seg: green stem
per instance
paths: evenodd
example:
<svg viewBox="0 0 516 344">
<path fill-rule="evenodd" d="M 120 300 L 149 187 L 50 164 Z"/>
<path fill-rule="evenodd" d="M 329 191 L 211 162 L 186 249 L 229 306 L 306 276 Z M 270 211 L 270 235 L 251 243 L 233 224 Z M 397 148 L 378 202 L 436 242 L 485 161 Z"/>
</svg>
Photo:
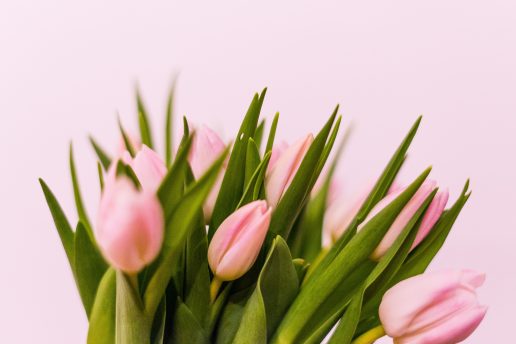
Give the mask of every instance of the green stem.
<svg viewBox="0 0 516 344">
<path fill-rule="evenodd" d="M 386 335 L 383 327 L 380 325 L 366 332 L 353 341 L 352 344 L 371 344 L 375 342 L 378 339 Z"/>
<path fill-rule="evenodd" d="M 215 275 L 210 286 L 210 298 L 212 303 L 214 302 L 218 294 L 218 292 L 221 286 L 223 281 L 218 278 Z"/>
</svg>

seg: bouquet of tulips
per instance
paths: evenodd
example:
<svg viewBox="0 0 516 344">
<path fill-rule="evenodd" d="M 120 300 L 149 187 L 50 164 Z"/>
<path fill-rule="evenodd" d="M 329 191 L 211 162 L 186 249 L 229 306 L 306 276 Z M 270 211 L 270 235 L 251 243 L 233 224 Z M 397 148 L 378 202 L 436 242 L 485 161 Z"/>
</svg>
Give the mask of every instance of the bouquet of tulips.
<svg viewBox="0 0 516 344">
<path fill-rule="evenodd" d="M 140 138 L 129 135 L 120 124 L 123 147 L 115 156 L 110 156 L 95 140 L 90 139 L 98 158 L 100 202 L 95 223 L 90 220 L 82 200 L 72 150 L 70 154 L 70 166 L 78 219 L 74 229 L 47 184 L 40 182 L 72 271 L 89 323 L 87 342 L 92 344 L 233 343 L 370 343 L 387 334 L 397 343 L 457 343 L 468 337 L 480 323 L 487 309 L 478 303 L 475 289 L 483 283 L 484 276 L 471 270 L 451 270 L 429 273 L 424 272 L 443 244 L 470 194 L 467 183 L 455 202 L 447 208 L 448 192 L 437 188 L 436 182 L 428 179 L 430 167 L 405 186 L 395 181 L 421 120 L 417 119 L 375 183 L 352 203 L 336 196 L 334 174 L 345 138 L 332 154 L 341 121 L 337 107 L 316 135 L 307 135 L 291 145 L 276 140 L 277 113 L 269 127 L 259 118 L 266 91 L 255 95 L 233 141 L 225 144 L 210 128 L 193 126 L 185 119 L 183 134 L 177 149 L 172 150 L 173 89 L 170 94 L 166 114 L 164 159 L 157 154 L 147 112 L 138 92 L 137 103 Z"/>
</svg>

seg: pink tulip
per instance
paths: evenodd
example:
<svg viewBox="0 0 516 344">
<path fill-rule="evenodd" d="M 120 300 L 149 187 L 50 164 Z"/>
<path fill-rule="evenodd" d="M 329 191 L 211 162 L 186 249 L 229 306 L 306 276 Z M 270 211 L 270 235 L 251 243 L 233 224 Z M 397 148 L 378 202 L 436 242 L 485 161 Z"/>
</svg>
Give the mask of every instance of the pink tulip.
<svg viewBox="0 0 516 344">
<path fill-rule="evenodd" d="M 107 180 L 102 194 L 99 211 L 96 232 L 96 239 L 106 260 L 114 267 L 128 273 L 136 273 L 155 259 L 159 252 L 162 244 L 164 232 L 164 215 L 159 201 L 153 191 L 143 189 L 139 192 L 128 177 L 122 176 Z"/>
<path fill-rule="evenodd" d="M 266 194 L 269 205 L 275 207 L 284 193 L 288 188 L 297 172 L 305 155 L 314 139 L 312 134 L 310 134 L 305 137 L 286 149 L 279 157 L 270 171 L 268 171 L 266 179 Z"/>
<path fill-rule="evenodd" d="M 217 279 L 223 281 L 229 281 L 237 279 L 247 272 L 255 262 L 265 238 L 270 224 L 272 209 L 267 207 L 267 203 L 262 200 L 258 200 L 250 203 L 242 207 L 229 216 L 220 226 L 214 235 L 210 244 L 208 252 L 208 259 L 210 267 Z"/>
<path fill-rule="evenodd" d="M 379 310 L 379 315 L 386 333 L 393 338 L 395 344 L 451 344 L 463 341 L 476 329 L 486 314 L 487 307 L 478 304 L 476 289 L 482 285 L 486 275 L 469 270 L 447 270 L 442 272 L 427 273 L 410 278 L 399 283 L 386 292 L 382 300 Z"/>
<path fill-rule="evenodd" d="M 209 128 L 205 126 L 201 126 L 195 133 L 192 143 L 188 158 L 193 174 L 196 179 L 201 178 L 202 176 L 211 166 L 224 150 L 227 147 L 217 134 Z M 203 206 L 203 210 L 206 221 L 210 221 L 213 210 L 223 179 L 225 169 L 222 168 L 212 189 Z"/>
<path fill-rule="evenodd" d="M 271 156 L 268 164 L 267 171 L 273 170 L 272 169 L 278 160 L 281 155 L 289 148 L 289 146 L 287 142 L 283 140 L 282 139 L 279 143 L 272 148 L 271 155 Z"/>
<path fill-rule="evenodd" d="M 126 164 L 130 165 L 135 173 L 143 189 L 153 191 L 157 190 L 167 172 L 167 169 L 165 164 L 158 154 L 144 144 L 140 150 L 139 150 L 134 158 L 131 158 L 128 152 L 124 153 L 123 160 Z"/>
<path fill-rule="evenodd" d="M 427 197 L 432 193 L 436 185 L 436 181 L 426 181 L 419 189 L 399 214 L 376 249 L 371 256 L 371 259 L 378 260 L 383 256 L 392 245 L 408 223 L 412 217 L 422 205 Z M 421 242 L 426 236 L 435 224 L 441 215 L 448 199 L 448 192 L 444 191 L 436 194 L 425 214 L 412 248 Z M 397 188 L 390 193 L 375 206 L 364 222 L 357 230 L 361 230 L 366 223 L 401 194 L 406 188 Z"/>
</svg>

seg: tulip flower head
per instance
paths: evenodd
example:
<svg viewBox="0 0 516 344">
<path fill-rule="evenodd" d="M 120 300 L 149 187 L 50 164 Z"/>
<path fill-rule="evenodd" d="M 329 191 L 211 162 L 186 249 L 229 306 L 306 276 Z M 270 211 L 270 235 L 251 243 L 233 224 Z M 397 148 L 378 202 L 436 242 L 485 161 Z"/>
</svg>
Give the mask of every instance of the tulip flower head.
<svg viewBox="0 0 516 344">
<path fill-rule="evenodd" d="M 266 236 L 270 222 L 272 209 L 268 207 L 266 201 L 260 200 L 250 203 L 240 208 L 228 217 L 219 227 L 215 233 L 209 246 L 208 253 L 208 261 L 211 269 L 216 278 L 222 281 L 229 281 L 237 279 L 246 273 L 254 263 L 259 253 Z"/>
<path fill-rule="evenodd" d="M 447 270 L 433 273 L 427 273 L 410 278 L 399 283 L 386 292 L 382 300 L 379 310 L 380 319 L 387 335 L 393 338 L 395 344 L 424 343 L 439 344 L 458 343 L 467 338 L 478 326 L 486 314 L 487 307 L 480 305 L 477 299 L 476 289 L 482 285 L 485 279 L 485 275 L 469 270 Z"/>
<path fill-rule="evenodd" d="M 148 190 L 156 191 L 160 185 L 167 172 L 166 165 L 156 152 L 145 145 L 142 145 L 142 147 L 137 153 L 135 157 L 131 159 L 130 155 L 128 153 L 124 153 L 124 162 L 132 167 L 143 189 Z"/>
<path fill-rule="evenodd" d="M 428 181 L 423 183 L 419 189 L 405 206 L 393 223 L 380 243 L 371 256 L 371 259 L 378 260 L 384 255 L 404 229 L 414 215 L 423 204 L 427 197 L 432 193 L 436 186 L 436 181 Z M 448 192 L 444 191 L 436 194 L 429 206 L 424 216 L 412 248 L 413 248 L 423 240 L 433 227 L 443 212 L 448 199 Z M 358 227 L 360 231 L 368 221 L 375 216 L 402 193 L 407 189 L 403 187 L 396 189 L 390 193 L 375 206 L 366 219 L 363 224 Z"/>
<path fill-rule="evenodd" d="M 289 146 L 287 142 L 283 140 L 282 139 L 279 143 L 272 148 L 271 155 L 271 156 L 268 164 L 267 171 L 273 170 L 272 169 L 278 160 L 281 155 L 289 148 Z"/>
<path fill-rule="evenodd" d="M 220 155 L 225 150 L 226 146 L 219 136 L 212 130 L 206 126 L 202 126 L 195 132 L 188 158 L 194 177 L 198 180 L 206 172 Z M 210 221 L 220 188 L 222 184 L 225 168 L 223 167 L 219 173 L 214 185 L 203 206 L 203 210 L 206 221 Z"/>
<path fill-rule="evenodd" d="M 154 191 L 144 190 L 138 190 L 130 179 L 124 176 L 107 179 L 102 195 L 99 209 L 96 233 L 96 239 L 105 258 L 111 265 L 118 269 L 131 274 L 136 273 L 155 259 L 161 249 L 164 233 L 164 215 L 159 201 Z"/>
<path fill-rule="evenodd" d="M 273 166 L 267 174 L 266 181 L 266 193 L 268 204 L 273 207 L 276 206 L 284 193 L 290 185 L 298 170 L 305 155 L 314 139 L 311 133 L 304 138 L 287 148 L 277 159 Z"/>
</svg>

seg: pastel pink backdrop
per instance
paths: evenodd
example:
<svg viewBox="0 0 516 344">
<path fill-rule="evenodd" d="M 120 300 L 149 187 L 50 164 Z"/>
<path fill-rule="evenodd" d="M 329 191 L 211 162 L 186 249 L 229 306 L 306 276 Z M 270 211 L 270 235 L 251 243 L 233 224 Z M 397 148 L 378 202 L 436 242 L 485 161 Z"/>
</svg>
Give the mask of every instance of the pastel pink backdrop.
<svg viewBox="0 0 516 344">
<path fill-rule="evenodd" d="M 319 128 L 336 103 L 340 103 L 346 126 L 352 121 L 356 126 L 339 172 L 350 195 L 376 177 L 406 131 L 419 113 L 425 117 L 402 174 L 408 181 L 429 164 L 434 165 L 433 177 L 449 188 L 454 199 L 467 177 L 471 177 L 473 195 L 433 267 L 468 267 L 488 272 L 488 280 L 481 292 L 481 300 L 491 306 L 485 321 L 467 343 L 507 343 L 506 333 L 512 333 L 516 284 L 514 265 L 516 259 L 515 178 L 516 118 L 516 7 L 513 1 L 349 2 L 214 2 L 179 4 L 168 1 L 91 1 L 79 3 L 55 1 L 2 1 L 0 7 L 0 94 L 2 162 L 0 172 L 0 204 L 2 224 L 0 303 L 0 343 L 84 343 L 87 325 L 67 262 L 37 182 L 37 177 L 44 177 L 59 198 L 72 221 L 76 221 L 67 166 L 68 142 L 74 140 L 80 177 L 91 216 L 95 215 L 98 196 L 94 158 L 85 138 L 91 132 L 104 146 L 114 150 L 118 142 L 115 111 L 119 111 L 125 124 L 136 132 L 133 87 L 139 81 L 156 129 L 161 128 L 166 93 L 173 73 L 181 71 L 177 95 L 177 113 L 219 129 L 228 139 L 234 133 L 254 91 L 269 86 L 263 113 L 269 115 L 281 110 L 280 134 L 289 140 Z"/>
</svg>

